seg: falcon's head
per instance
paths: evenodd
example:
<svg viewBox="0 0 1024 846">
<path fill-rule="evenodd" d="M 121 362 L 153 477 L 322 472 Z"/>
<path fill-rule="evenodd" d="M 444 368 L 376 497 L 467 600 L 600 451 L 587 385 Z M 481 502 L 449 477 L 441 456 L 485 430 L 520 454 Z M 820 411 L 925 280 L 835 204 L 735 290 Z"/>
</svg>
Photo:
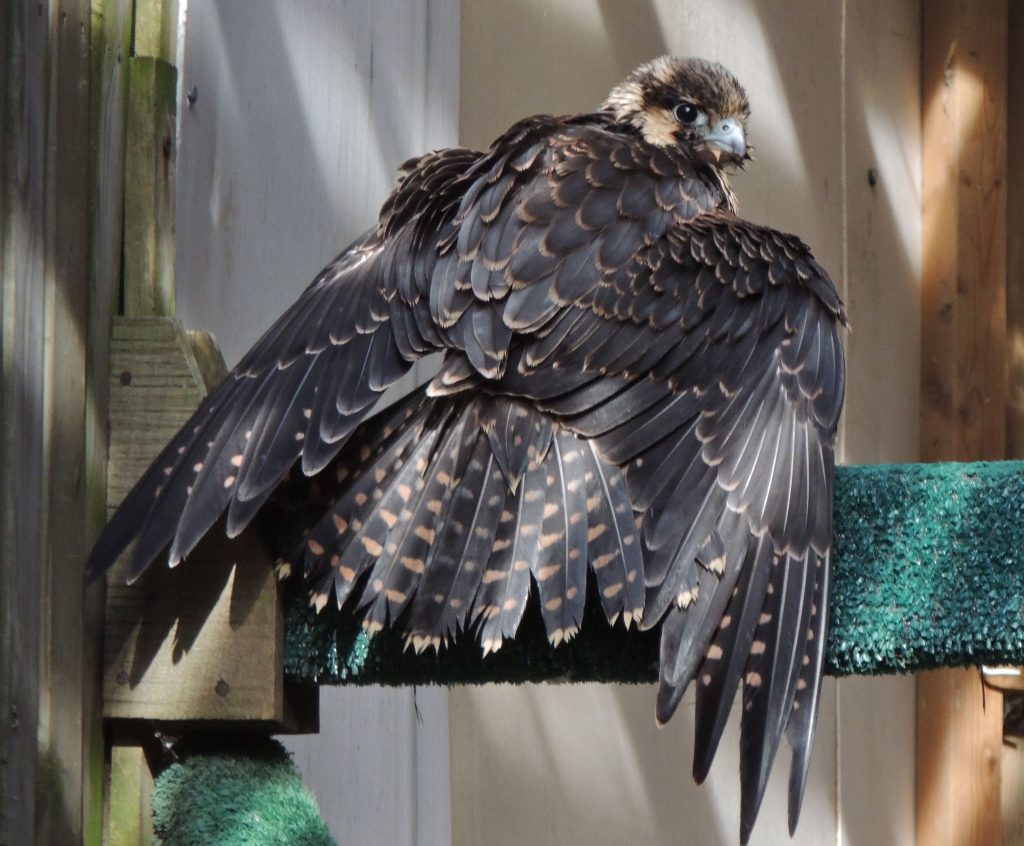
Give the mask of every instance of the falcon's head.
<svg viewBox="0 0 1024 846">
<path fill-rule="evenodd" d="M 750 111 L 746 93 L 736 77 L 720 64 L 700 59 L 663 56 L 639 67 L 622 83 L 612 90 L 601 108 L 614 114 L 616 120 L 633 128 L 649 143 L 660 146 L 683 145 L 691 147 L 705 160 L 719 167 L 728 164 L 740 165 L 747 159 L 746 124 Z"/>
</svg>

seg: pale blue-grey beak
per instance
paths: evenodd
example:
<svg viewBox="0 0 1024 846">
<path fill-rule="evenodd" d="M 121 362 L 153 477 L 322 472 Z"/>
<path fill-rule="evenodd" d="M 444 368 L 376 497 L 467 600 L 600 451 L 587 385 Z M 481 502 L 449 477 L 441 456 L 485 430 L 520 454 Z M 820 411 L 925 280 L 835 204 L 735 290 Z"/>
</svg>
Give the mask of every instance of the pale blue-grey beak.
<svg viewBox="0 0 1024 846">
<path fill-rule="evenodd" d="M 733 159 L 737 162 L 741 162 L 746 156 L 746 144 L 742 124 L 735 118 L 730 117 L 721 119 L 710 127 L 704 137 L 705 146 L 712 149 Z"/>
</svg>

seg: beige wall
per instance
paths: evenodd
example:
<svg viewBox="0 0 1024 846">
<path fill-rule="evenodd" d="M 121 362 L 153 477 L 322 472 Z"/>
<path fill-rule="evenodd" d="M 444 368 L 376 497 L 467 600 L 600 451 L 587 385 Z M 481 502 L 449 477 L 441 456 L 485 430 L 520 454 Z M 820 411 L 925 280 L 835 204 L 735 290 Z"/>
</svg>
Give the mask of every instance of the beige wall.
<svg viewBox="0 0 1024 846">
<path fill-rule="evenodd" d="M 840 453 L 847 464 L 917 459 L 919 341 L 918 292 L 920 231 L 919 8 L 917 0 L 727 2 L 579 0 L 463 0 L 460 141 L 471 146 L 484 146 L 510 122 L 531 112 L 575 112 L 596 106 L 610 87 L 636 64 L 666 51 L 721 60 L 745 82 L 754 107 L 750 131 L 757 161 L 734 181 L 744 215 L 801 236 L 831 271 L 849 307 L 853 331 L 847 337 L 850 382 Z M 686 699 L 668 729 L 655 730 L 653 687 L 586 686 L 456 689 L 450 698 L 453 844 L 484 843 L 735 844 L 738 837 L 738 730 L 730 726 L 708 785 L 697 789 L 690 777 L 692 698 Z M 827 682 L 810 784 L 796 844 L 886 845 L 913 842 L 913 683 L 908 679 Z M 787 843 L 784 792 L 785 760 L 779 760 L 752 843 Z"/>
</svg>

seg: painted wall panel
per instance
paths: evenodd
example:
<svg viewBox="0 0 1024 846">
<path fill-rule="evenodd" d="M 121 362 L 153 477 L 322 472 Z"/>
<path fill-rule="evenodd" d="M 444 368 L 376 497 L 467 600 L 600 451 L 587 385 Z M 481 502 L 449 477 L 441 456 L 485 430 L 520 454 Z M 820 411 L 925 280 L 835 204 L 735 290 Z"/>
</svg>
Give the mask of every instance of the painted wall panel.
<svg viewBox="0 0 1024 846">
<path fill-rule="evenodd" d="M 847 267 L 844 293 L 853 330 L 846 335 L 849 375 L 842 445 L 843 460 L 851 464 L 918 460 L 921 236 L 920 4 L 873 0 L 846 5 L 845 146 Z M 913 677 L 848 679 L 840 682 L 838 746 L 841 842 L 845 846 L 914 843 L 915 729 L 915 681 Z"/>
</svg>

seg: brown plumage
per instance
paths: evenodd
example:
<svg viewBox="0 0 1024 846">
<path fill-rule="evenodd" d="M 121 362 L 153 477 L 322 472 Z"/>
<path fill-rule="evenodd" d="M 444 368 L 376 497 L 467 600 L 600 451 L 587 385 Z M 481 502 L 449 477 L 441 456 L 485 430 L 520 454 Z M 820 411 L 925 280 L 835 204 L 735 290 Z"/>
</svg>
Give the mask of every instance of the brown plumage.
<svg viewBox="0 0 1024 846">
<path fill-rule="evenodd" d="M 739 219 L 724 168 L 746 160 L 747 95 L 732 75 L 712 62 L 662 58 L 638 69 L 610 94 L 600 111 L 568 117 L 531 117 L 512 126 L 485 152 L 443 150 L 406 163 L 377 224 L 329 265 L 205 402 L 126 499 L 92 552 L 88 572 L 98 576 L 137 537 L 131 578 L 137 578 L 167 546 L 171 563 L 181 560 L 225 510 L 229 534 L 240 532 L 271 496 L 283 501 L 315 489 L 292 508 L 294 545 L 282 567 L 303 569 L 318 608 L 332 598 L 362 612 L 367 627 L 398 626 L 415 649 L 440 648 L 461 630 L 471 630 L 489 652 L 515 634 L 533 583 L 549 637 L 555 645 L 573 636 L 581 623 L 589 571 L 608 620 L 662 627 L 658 720 L 670 718 L 691 680 L 697 683 L 695 777 L 706 776 L 737 689 L 742 681 L 741 840 L 748 838 L 782 734 L 794 749 L 790 788 L 790 825 L 795 826 L 807 774 L 827 630 L 834 436 L 843 398 L 842 306 L 826 273 L 798 239 Z M 379 395 L 420 357 L 441 350 L 445 361 L 431 384 L 361 425 Z M 315 487 L 285 481 L 293 467 L 318 478 Z"/>
</svg>

